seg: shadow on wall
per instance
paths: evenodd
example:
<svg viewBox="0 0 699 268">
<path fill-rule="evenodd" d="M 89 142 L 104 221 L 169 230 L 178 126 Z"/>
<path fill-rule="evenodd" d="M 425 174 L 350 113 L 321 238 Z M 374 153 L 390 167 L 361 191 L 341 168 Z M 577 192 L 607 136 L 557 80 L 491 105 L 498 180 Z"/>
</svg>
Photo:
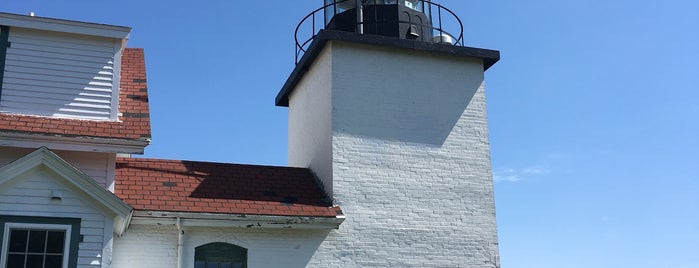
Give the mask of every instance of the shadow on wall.
<svg viewBox="0 0 699 268">
<path fill-rule="evenodd" d="M 360 89 L 351 94 L 352 102 L 361 102 L 361 105 L 348 104 L 344 103 L 336 104 L 333 111 L 340 119 L 334 121 L 333 131 L 363 137 L 429 145 L 439 147 L 444 143 L 467 108 L 471 103 L 472 98 L 483 83 L 482 79 L 469 79 L 466 84 L 456 84 L 452 81 L 445 81 L 439 84 L 425 84 L 421 81 L 415 81 L 416 77 L 402 77 L 408 84 L 419 85 L 410 91 L 404 87 L 398 88 L 392 88 L 388 85 L 375 85 L 367 89 Z M 342 92 L 334 92 L 333 100 L 337 99 Z"/>
<path fill-rule="evenodd" d="M 20 66 L 14 66 L 9 61 L 5 73 L 2 95 L 2 111 L 33 114 L 48 116 L 77 117 L 100 119 L 108 119 L 110 115 L 112 94 L 112 75 L 113 71 L 108 63 L 89 63 L 93 66 L 84 67 L 79 70 L 61 71 L 59 66 L 52 69 L 45 69 L 33 67 L 29 68 Z M 47 63 L 43 68 L 49 68 Z"/>
<path fill-rule="evenodd" d="M 119 76 L 115 72 L 115 61 L 114 40 L 94 40 L 80 36 L 54 34 L 41 31 L 14 29 L 9 32 L 9 44 L 5 64 L 0 108 L 5 112 L 46 116 L 75 117 L 90 119 L 110 119 L 113 99 L 114 78 Z"/>
</svg>

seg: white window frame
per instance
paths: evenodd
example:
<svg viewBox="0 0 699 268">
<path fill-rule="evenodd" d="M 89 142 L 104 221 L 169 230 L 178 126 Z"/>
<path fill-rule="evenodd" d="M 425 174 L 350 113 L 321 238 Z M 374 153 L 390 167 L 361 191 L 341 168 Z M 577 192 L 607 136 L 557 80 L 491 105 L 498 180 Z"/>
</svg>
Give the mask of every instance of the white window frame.
<svg viewBox="0 0 699 268">
<path fill-rule="evenodd" d="M 64 251 L 63 256 L 63 261 L 62 268 L 68 268 L 68 265 L 70 253 L 70 244 L 72 225 L 54 224 L 40 224 L 22 223 L 6 222 L 3 232 L 2 250 L 2 254 L 0 257 L 0 267 L 6 267 L 8 252 L 10 233 L 10 229 L 27 229 L 32 230 L 36 229 L 45 230 L 50 230 L 65 231 Z"/>
</svg>

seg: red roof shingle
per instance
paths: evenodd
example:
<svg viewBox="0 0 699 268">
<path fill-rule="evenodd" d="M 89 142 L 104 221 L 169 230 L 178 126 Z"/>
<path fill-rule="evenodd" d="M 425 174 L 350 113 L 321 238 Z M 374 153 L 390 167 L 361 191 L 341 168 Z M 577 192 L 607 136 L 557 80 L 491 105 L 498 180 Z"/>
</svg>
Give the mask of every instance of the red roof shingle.
<svg viewBox="0 0 699 268">
<path fill-rule="evenodd" d="M 333 207 L 317 184 L 313 175 L 308 169 L 300 168 L 246 165 L 168 160 L 129 158 L 117 158 L 115 190 L 115 194 L 137 210 L 154 211 L 239 214 L 287 216 L 322 217 L 335 217 L 341 214 L 340 207 Z"/>
<path fill-rule="evenodd" d="M 115 122 L 57 118 L 11 114 L 0 114 L 0 132 L 54 135 L 78 137 L 108 138 L 112 139 L 139 140 L 150 139 L 151 135 L 144 54 L 143 49 L 133 48 L 126 48 L 122 55 L 119 104 L 119 120 Z"/>
</svg>

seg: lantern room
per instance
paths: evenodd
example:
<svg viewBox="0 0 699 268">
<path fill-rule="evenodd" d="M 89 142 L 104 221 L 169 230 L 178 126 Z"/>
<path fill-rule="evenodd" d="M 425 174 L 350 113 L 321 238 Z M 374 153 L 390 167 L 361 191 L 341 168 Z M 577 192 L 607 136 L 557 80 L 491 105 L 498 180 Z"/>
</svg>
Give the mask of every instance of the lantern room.
<svg viewBox="0 0 699 268">
<path fill-rule="evenodd" d="M 320 30 L 343 32 L 351 32 L 360 34 L 387 37 L 411 41 L 445 45 L 451 45 L 464 46 L 462 21 L 449 9 L 430 0 L 324 0 L 324 5 L 304 17 L 298 25 L 295 32 L 296 48 L 296 59 L 297 63 Z"/>
<path fill-rule="evenodd" d="M 333 0 L 325 0 L 326 7 L 325 14 L 326 29 L 357 32 L 365 34 L 370 34 L 395 37 L 401 39 L 405 39 L 425 41 L 432 41 L 432 26 L 429 1 L 417 0 L 377 0 L 361 1 L 347 0 L 343 1 Z"/>
</svg>

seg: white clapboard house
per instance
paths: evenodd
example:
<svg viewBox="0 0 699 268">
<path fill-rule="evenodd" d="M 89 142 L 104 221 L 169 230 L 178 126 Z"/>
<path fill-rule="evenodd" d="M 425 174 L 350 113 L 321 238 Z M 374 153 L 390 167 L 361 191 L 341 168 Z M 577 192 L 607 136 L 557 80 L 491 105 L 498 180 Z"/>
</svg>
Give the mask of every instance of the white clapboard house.
<svg viewBox="0 0 699 268">
<path fill-rule="evenodd" d="M 130 28 L 118 26 L 0 13 L 0 267 L 230 268 L 249 267 L 499 267 L 499 261 L 484 89 L 484 71 L 499 59 L 498 51 L 465 47 L 461 35 L 449 33 L 431 24 L 445 8 L 427 1 L 334 2 L 326 0 L 331 11 L 315 14 L 324 28 L 314 36 L 298 37 L 297 64 L 276 98 L 276 105 L 289 108 L 289 167 L 262 166 L 137 158 L 129 156 L 143 153 L 151 138 L 148 93 L 143 49 L 126 48 Z M 369 19 L 394 14 L 405 17 L 390 25 Z"/>
</svg>

